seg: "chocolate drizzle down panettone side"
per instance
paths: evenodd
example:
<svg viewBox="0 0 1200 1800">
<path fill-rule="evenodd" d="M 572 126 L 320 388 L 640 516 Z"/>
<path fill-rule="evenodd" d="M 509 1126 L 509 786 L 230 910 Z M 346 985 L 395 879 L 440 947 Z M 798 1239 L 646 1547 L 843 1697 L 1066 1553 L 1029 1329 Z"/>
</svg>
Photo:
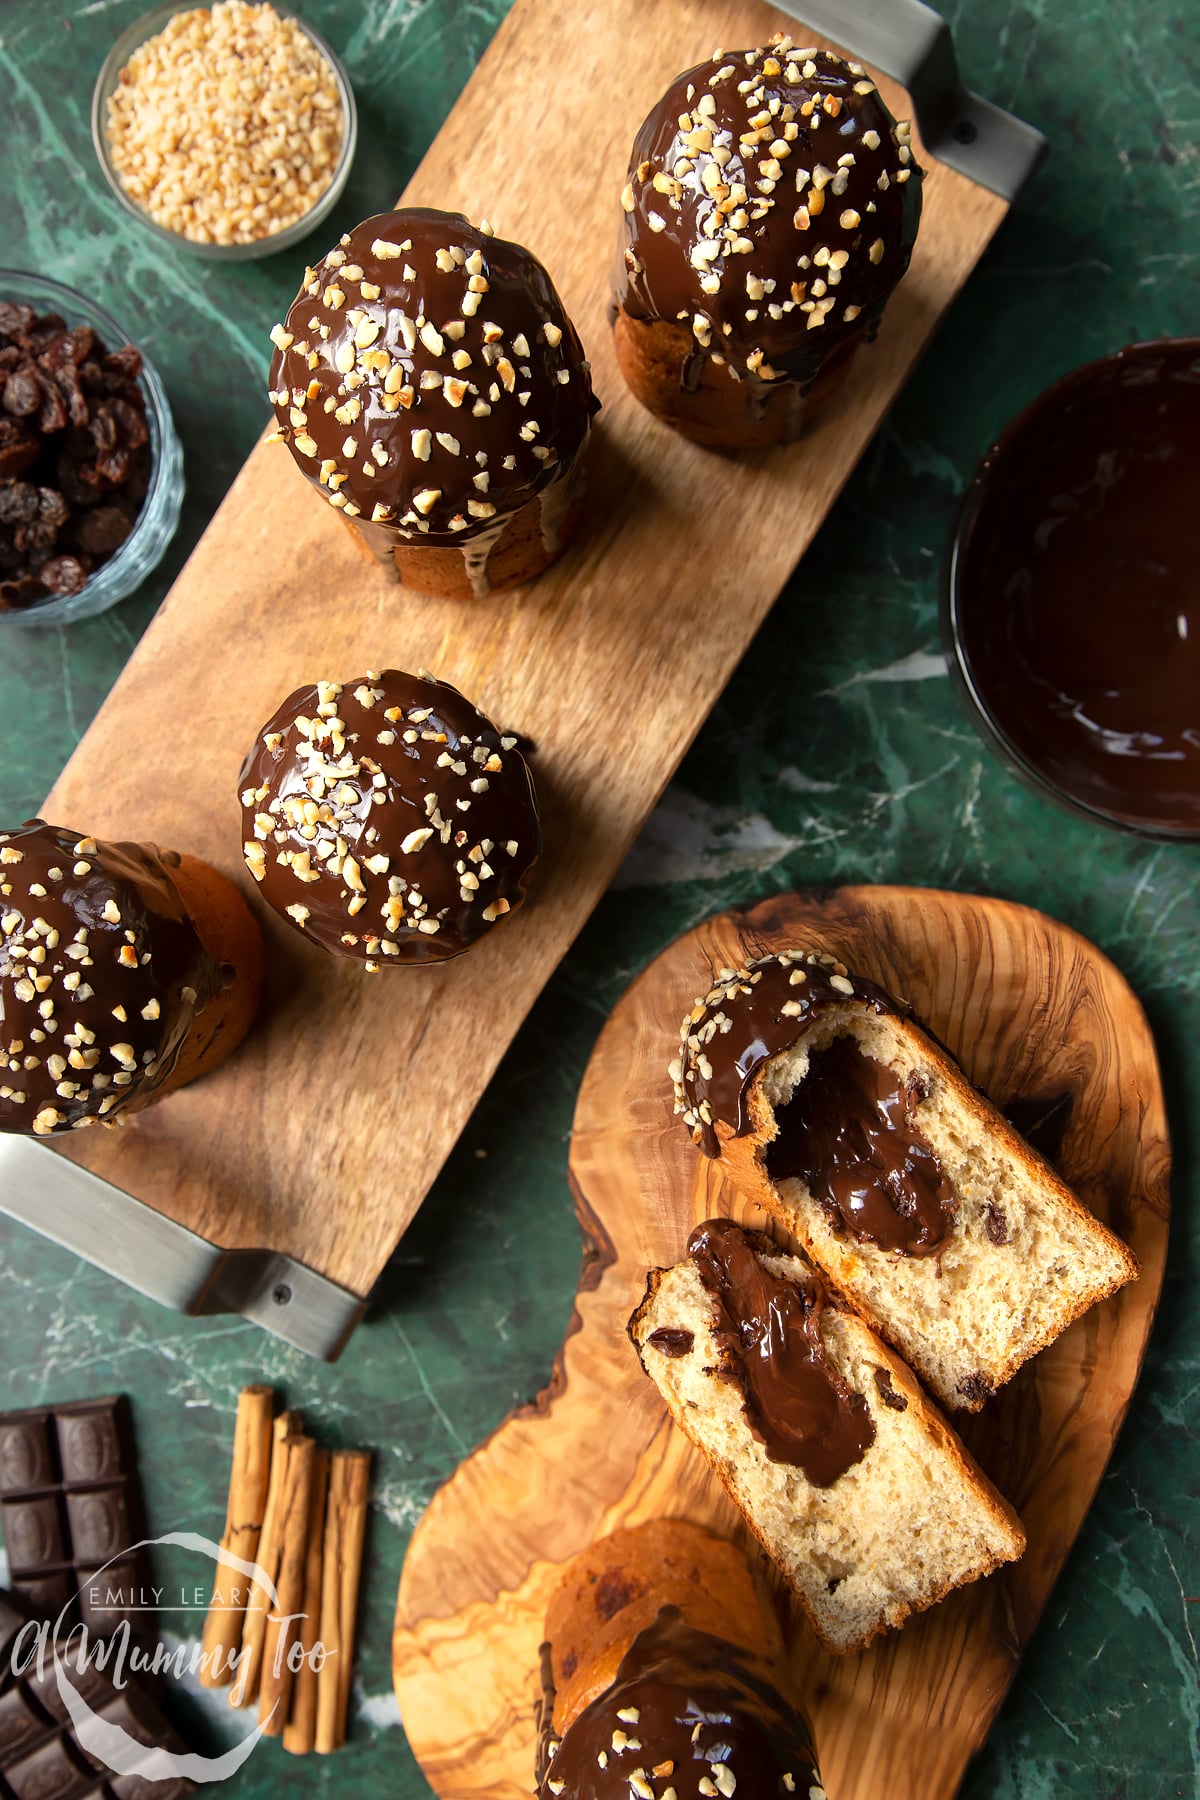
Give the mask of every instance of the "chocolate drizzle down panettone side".
<svg viewBox="0 0 1200 1800">
<path fill-rule="evenodd" d="M 706 361 L 725 365 L 732 377 L 748 384 L 747 404 L 764 389 L 791 382 L 804 390 L 839 345 L 875 330 L 887 301 L 908 267 L 920 216 L 921 173 L 912 156 L 909 125 L 894 120 L 865 69 L 826 50 L 799 48 L 783 36 L 764 49 L 723 53 L 681 74 L 637 133 L 622 201 L 623 219 L 617 275 L 617 304 L 631 319 L 687 325 L 692 346 L 679 374 L 682 388 L 694 386 Z"/>
<path fill-rule="evenodd" d="M 262 730 L 240 773 L 245 860 L 266 901 L 305 936 L 334 953 L 364 961 L 370 971 L 393 963 L 434 962 L 460 955 L 519 904 L 542 847 L 532 780 L 514 737 L 501 734 L 457 689 L 432 677 L 387 669 L 344 684 L 324 680 L 290 694 Z"/>
<path fill-rule="evenodd" d="M 281 437 L 304 472 L 336 509 L 413 543 L 460 547 L 503 528 L 525 505 L 566 474 L 585 442 L 596 406 L 581 342 L 546 271 L 529 251 L 456 214 L 416 208 L 373 216 L 350 232 L 305 277 L 300 294 L 272 335 L 271 397 Z"/>
<path fill-rule="evenodd" d="M 45 1136 L 115 1118 L 144 1104 L 172 1074 L 186 1034 L 200 1010 L 233 979 L 204 949 L 170 874 L 179 856 L 151 845 L 102 841 L 35 820 L 0 835 L 0 1129 Z"/>
</svg>

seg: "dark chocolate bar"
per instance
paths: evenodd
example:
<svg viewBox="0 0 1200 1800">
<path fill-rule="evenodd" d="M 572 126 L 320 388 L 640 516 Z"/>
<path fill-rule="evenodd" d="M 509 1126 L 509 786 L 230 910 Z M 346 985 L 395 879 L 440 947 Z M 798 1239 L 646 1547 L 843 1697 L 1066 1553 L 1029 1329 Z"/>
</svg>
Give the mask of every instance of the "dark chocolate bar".
<svg viewBox="0 0 1200 1800">
<path fill-rule="evenodd" d="M 93 1636 L 109 1637 L 128 1619 L 132 1635 L 146 1639 L 155 1635 L 148 1576 L 143 1554 L 131 1550 L 145 1535 L 128 1405 L 123 1395 L 52 1407 L 0 1414 L 0 1524 L 8 1557 L 11 1589 L 36 1617 L 54 1620 L 63 1633 L 82 1621 Z"/>
<path fill-rule="evenodd" d="M 136 1771 L 121 1775 L 104 1768 L 80 1743 L 71 1728 L 53 1668 L 49 1645 L 39 1670 L 34 1643 L 20 1637 L 29 1617 L 14 1597 L 0 1591 L 0 1800 L 179 1800 L 195 1791 L 194 1783 L 182 1777 L 152 1782 Z M 119 1688 L 91 1663 L 79 1671 L 73 1644 L 61 1650 L 70 1683 L 94 1712 L 145 1746 L 184 1755 L 188 1749 L 137 1677 L 126 1677 Z"/>
</svg>

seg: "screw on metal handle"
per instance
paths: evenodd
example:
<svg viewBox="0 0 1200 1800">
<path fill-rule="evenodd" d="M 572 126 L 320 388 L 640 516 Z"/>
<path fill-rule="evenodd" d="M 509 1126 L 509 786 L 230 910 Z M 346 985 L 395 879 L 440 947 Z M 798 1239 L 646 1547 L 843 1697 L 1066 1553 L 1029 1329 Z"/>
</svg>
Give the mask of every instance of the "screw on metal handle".
<svg viewBox="0 0 1200 1800">
<path fill-rule="evenodd" d="M 944 19 L 921 0 L 772 0 L 777 8 L 811 27 L 868 64 L 904 85 L 910 96 L 925 152 L 1011 203 L 1033 173 L 1048 146 L 1042 133 L 965 87 L 959 75 L 950 28 Z"/>
<path fill-rule="evenodd" d="M 165 1306 L 190 1315 L 237 1314 L 315 1357 L 334 1361 L 366 1309 L 366 1301 L 290 1257 L 268 1249 L 223 1249 L 40 1143 L 25 1137 L 0 1136 L 0 1210 Z"/>
</svg>

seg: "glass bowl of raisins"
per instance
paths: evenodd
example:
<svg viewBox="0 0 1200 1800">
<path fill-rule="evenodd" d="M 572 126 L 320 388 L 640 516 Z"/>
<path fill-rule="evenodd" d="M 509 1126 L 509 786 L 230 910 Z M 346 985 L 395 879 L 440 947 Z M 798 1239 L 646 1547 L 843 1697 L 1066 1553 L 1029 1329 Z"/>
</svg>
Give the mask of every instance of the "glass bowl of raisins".
<svg viewBox="0 0 1200 1800">
<path fill-rule="evenodd" d="M 160 562 L 177 528 L 184 491 L 182 453 L 161 379 L 119 324 L 97 304 L 58 282 L 28 273 L 0 270 L 0 633 L 8 626 L 60 625 L 96 615 L 131 594 Z"/>
</svg>

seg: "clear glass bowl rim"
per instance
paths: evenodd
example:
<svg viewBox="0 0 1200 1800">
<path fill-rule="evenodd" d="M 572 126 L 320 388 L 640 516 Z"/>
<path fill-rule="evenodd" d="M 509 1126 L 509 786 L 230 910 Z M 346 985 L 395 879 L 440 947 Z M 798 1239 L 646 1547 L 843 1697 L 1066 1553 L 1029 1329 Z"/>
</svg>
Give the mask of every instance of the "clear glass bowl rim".
<svg viewBox="0 0 1200 1800">
<path fill-rule="evenodd" d="M 296 11 L 270 0 L 279 16 L 294 21 L 329 63 L 338 86 L 344 117 L 344 133 L 339 159 L 329 185 L 315 206 L 287 229 L 251 243 L 225 245 L 197 243 L 156 223 L 126 192 L 113 166 L 105 127 L 107 102 L 130 55 L 177 14 L 200 9 L 194 0 L 165 0 L 131 23 L 115 40 L 101 67 L 92 95 L 91 128 L 95 154 L 115 199 L 139 224 L 162 242 L 214 261 L 248 261 L 280 253 L 303 239 L 330 214 L 344 191 L 357 145 L 357 107 L 346 68 L 322 35 Z"/>
<path fill-rule="evenodd" d="M 1072 814 L 1131 836 L 1162 842 L 1200 842 L 1200 830 L 1135 820 L 1088 803 L 1063 789 L 1032 762 L 1003 732 L 978 684 L 964 645 L 960 611 L 960 580 L 968 542 L 988 501 L 988 483 L 996 463 L 1014 450 L 1041 410 L 1111 370 L 1119 361 L 1161 354 L 1164 349 L 1188 346 L 1200 360 L 1200 336 L 1184 335 L 1136 341 L 1068 370 L 1033 397 L 1003 427 L 993 443 L 980 457 L 961 503 L 947 553 L 943 560 L 941 617 L 943 650 L 956 691 L 984 743 L 1025 783 Z"/>
<path fill-rule="evenodd" d="M 140 383 L 146 396 L 152 455 L 150 483 L 136 524 L 128 539 L 77 595 L 53 597 L 18 610 L 0 612 L 0 629 L 61 625 L 98 614 L 128 597 L 160 562 L 177 530 L 184 493 L 183 456 L 165 389 L 152 363 L 143 350 Z M 103 306 L 62 282 L 32 272 L 0 268 L 0 299 L 23 300 L 95 327 L 110 350 L 137 341 Z"/>
</svg>

